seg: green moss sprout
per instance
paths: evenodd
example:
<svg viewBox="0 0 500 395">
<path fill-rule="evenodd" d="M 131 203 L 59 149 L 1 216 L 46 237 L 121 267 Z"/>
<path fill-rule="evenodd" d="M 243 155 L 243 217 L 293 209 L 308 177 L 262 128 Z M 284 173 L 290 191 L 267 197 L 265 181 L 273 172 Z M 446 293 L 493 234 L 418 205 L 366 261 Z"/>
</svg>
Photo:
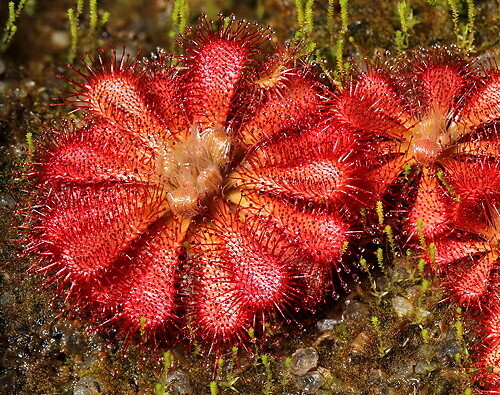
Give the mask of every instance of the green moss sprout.
<svg viewBox="0 0 500 395">
<path fill-rule="evenodd" d="M 395 36 L 395 41 L 398 52 L 400 53 L 408 48 L 409 42 L 410 33 L 413 29 L 415 25 L 420 22 L 415 17 L 412 9 L 407 1 L 404 0 L 399 3 L 397 8 L 400 22 L 401 26 L 401 30 L 397 30 Z"/>
<path fill-rule="evenodd" d="M 390 225 L 386 225 L 384 229 L 384 231 L 387 237 L 392 254 L 395 254 L 396 252 L 396 244 L 392 228 Z"/>
<path fill-rule="evenodd" d="M 335 30 L 334 18 L 335 12 L 335 1 L 333 0 L 329 0 L 328 2 L 327 21 L 327 25 L 330 36 L 333 37 Z"/>
<path fill-rule="evenodd" d="M 304 50 L 307 53 L 314 53 L 316 47 L 316 43 L 312 40 L 311 35 L 313 28 L 313 10 L 314 0 L 295 0 L 295 7 L 297 15 L 297 21 L 299 28 L 294 38 L 298 41 L 304 41 L 305 45 Z"/>
<path fill-rule="evenodd" d="M 431 263 L 435 263 L 436 261 L 436 244 L 434 243 L 430 243 L 428 249 L 428 256 Z"/>
<path fill-rule="evenodd" d="M 68 62 L 72 63 L 76 56 L 80 35 L 88 38 L 89 42 L 84 44 L 94 43 L 96 39 L 96 34 L 98 27 L 102 26 L 108 22 L 110 16 L 109 12 L 104 12 L 103 11 L 99 19 L 97 0 L 89 0 L 88 7 L 88 32 L 85 34 L 79 30 L 80 23 L 83 16 L 84 6 L 84 0 L 77 0 L 75 7 L 67 10 L 67 15 L 69 23 L 70 39 L 70 46 L 68 54 Z"/>
<path fill-rule="evenodd" d="M 347 31 L 349 18 L 348 15 L 348 0 L 339 0 L 341 17 L 341 27 L 339 31 L 339 38 L 337 42 L 336 51 L 336 71 L 340 74 L 344 74 L 348 71 L 348 66 L 344 62 L 343 57 L 344 49 L 344 45 L 346 38 Z"/>
<path fill-rule="evenodd" d="M 474 52 L 475 50 L 474 42 L 475 38 L 475 30 L 476 8 L 474 0 L 466 0 L 462 1 L 456 0 L 428 0 L 429 4 L 443 8 L 448 8 L 451 15 L 454 33 L 456 37 L 456 45 L 462 50 L 467 53 Z M 460 17 L 466 15 L 467 22 L 463 25 L 460 24 Z"/>
<path fill-rule="evenodd" d="M 377 316 L 372 316 L 370 320 L 378 340 L 377 349 L 378 347 L 379 356 L 382 357 L 386 355 L 390 350 L 386 343 L 384 332 L 381 327 L 380 322 Z"/>
<path fill-rule="evenodd" d="M 16 5 L 12 0 L 8 4 L 8 18 L 6 24 L 4 28 L 4 32 L 2 38 L 0 42 L 0 52 L 4 52 L 9 46 L 14 36 L 17 31 L 17 27 L 16 22 L 20 15 L 28 0 L 22 0 Z"/>
<path fill-rule="evenodd" d="M 418 218 L 416 222 L 417 232 L 419 240 L 420 245 L 423 250 L 427 250 L 427 244 L 423 228 L 423 220 L 420 218 Z"/>
<path fill-rule="evenodd" d="M 383 299 L 387 294 L 387 292 L 383 290 L 379 290 L 375 279 L 371 272 L 371 269 L 365 258 L 361 258 L 359 262 L 360 267 L 363 268 L 366 273 L 367 273 L 370 284 L 371 290 L 371 294 L 374 296 L 375 300 L 375 305 L 379 307 L 382 303 Z"/>
<path fill-rule="evenodd" d="M 32 163 L 35 151 L 36 151 L 36 148 L 33 137 L 33 133 L 31 132 L 27 132 L 26 135 L 26 143 L 28 150 L 28 155 L 26 161 L 26 163 Z"/>
<path fill-rule="evenodd" d="M 454 27 L 454 31 L 458 38 L 459 30 L 459 2 L 456 0 L 448 0 L 448 4 L 451 10 L 452 18 Z"/>
<path fill-rule="evenodd" d="M 344 241 L 344 242 L 339 254 L 339 257 L 341 257 L 346 253 L 349 246 L 349 242 L 348 241 Z"/>
<path fill-rule="evenodd" d="M 189 15 L 189 9 L 187 0 L 175 0 L 172 12 L 172 21 L 174 26 L 178 33 L 183 33 L 186 27 Z"/>
<path fill-rule="evenodd" d="M 209 384 L 209 388 L 210 392 L 211 395 L 217 395 L 218 393 L 218 387 L 216 382 L 215 381 L 211 381 Z"/>
<path fill-rule="evenodd" d="M 264 395 L 269 395 L 271 394 L 272 384 L 272 374 L 271 370 L 269 357 L 265 354 L 264 353 L 261 357 L 261 359 L 262 363 L 265 369 L 266 375 L 266 384 L 262 391 Z"/>
<path fill-rule="evenodd" d="M 461 34 L 457 37 L 458 41 L 458 46 L 463 49 L 469 52 L 474 51 L 475 27 L 475 22 L 476 14 L 475 5 L 473 0 L 466 0 L 467 4 L 467 18 L 468 22 L 463 28 Z"/>
<path fill-rule="evenodd" d="M 382 226 L 383 226 L 385 220 L 384 216 L 384 212 L 383 205 L 382 201 L 377 201 L 376 204 L 376 209 L 378 220 L 379 225 Z"/>
<path fill-rule="evenodd" d="M 174 358 L 173 354 L 169 351 L 165 351 L 163 355 L 163 370 L 160 376 L 160 382 L 155 385 L 155 395 L 163 395 L 167 394 L 168 387 L 163 384 L 166 380 L 168 373 L 172 367 L 173 365 Z"/>
<path fill-rule="evenodd" d="M 238 389 L 235 387 L 236 383 L 240 380 L 240 376 L 236 374 L 237 369 L 238 353 L 239 349 L 237 346 L 233 346 L 231 350 L 231 359 L 226 359 L 219 357 L 216 361 L 216 367 L 215 378 L 209 385 L 211 394 L 218 393 L 219 388 L 224 391 L 229 390 L 237 393 Z"/>
<path fill-rule="evenodd" d="M 442 183 L 445 187 L 452 198 L 455 202 L 460 202 L 461 198 L 453 188 L 446 178 L 443 172 L 444 171 L 438 171 L 436 174 L 437 177 Z"/>
</svg>

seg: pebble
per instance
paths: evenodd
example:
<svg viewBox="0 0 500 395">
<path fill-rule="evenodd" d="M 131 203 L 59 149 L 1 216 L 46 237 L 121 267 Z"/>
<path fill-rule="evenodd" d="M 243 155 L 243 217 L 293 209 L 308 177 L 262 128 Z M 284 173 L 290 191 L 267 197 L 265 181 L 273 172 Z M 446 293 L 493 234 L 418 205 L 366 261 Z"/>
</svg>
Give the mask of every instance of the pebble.
<svg viewBox="0 0 500 395">
<path fill-rule="evenodd" d="M 180 369 L 175 369 L 170 371 L 167 376 L 165 382 L 166 382 L 169 393 L 177 395 L 188 395 L 194 393 L 191 385 L 189 376 L 184 370 Z"/>
<path fill-rule="evenodd" d="M 320 387 L 325 384 L 326 380 L 324 376 L 318 371 L 314 370 L 303 375 L 295 377 L 294 381 L 297 388 L 307 394 L 316 394 Z"/>
<path fill-rule="evenodd" d="M 370 307 L 366 304 L 358 301 L 351 301 L 347 306 L 342 316 L 346 319 L 356 319 L 366 317 L 368 317 L 370 313 L 369 308 Z"/>
<path fill-rule="evenodd" d="M 84 370 L 90 369 L 94 363 L 98 363 L 99 361 L 99 352 L 96 350 L 88 356 L 83 362 L 81 368 Z"/>
<path fill-rule="evenodd" d="M 7 306 L 12 305 L 14 304 L 16 300 L 15 295 L 11 294 L 5 294 L 1 296 L 0 297 L 0 306 Z"/>
<path fill-rule="evenodd" d="M 317 367 L 319 356 L 316 350 L 312 346 L 307 348 L 301 348 L 295 351 L 292 355 L 290 369 L 293 374 L 298 375 L 304 375 L 309 371 Z"/>
<path fill-rule="evenodd" d="M 410 301 L 413 302 L 416 298 L 420 297 L 422 292 L 422 288 L 421 285 L 413 285 L 415 286 L 408 287 L 406 291 L 407 296 Z"/>
<path fill-rule="evenodd" d="M 343 322 L 342 320 L 332 319 L 321 319 L 316 324 L 319 331 L 324 332 L 330 331 L 334 331 L 336 325 L 337 325 Z"/>
<path fill-rule="evenodd" d="M 64 342 L 64 349 L 68 355 L 72 355 L 80 353 L 83 351 L 84 340 L 81 334 L 77 331 L 72 331 L 69 333 L 65 333 L 63 338 Z"/>
<path fill-rule="evenodd" d="M 397 296 L 392 298 L 392 305 L 395 312 L 400 318 L 407 316 L 413 312 L 414 308 L 412 304 L 407 298 L 401 296 Z"/>
<path fill-rule="evenodd" d="M 101 387 L 100 383 L 90 376 L 85 376 L 78 380 L 75 385 L 73 389 L 73 395 L 95 395 L 101 393 Z"/>
<path fill-rule="evenodd" d="M 396 395 L 397 393 L 397 391 L 393 388 L 385 386 L 382 387 L 378 389 L 378 393 L 381 395 Z"/>
<path fill-rule="evenodd" d="M 0 208 L 3 209 L 11 209 L 15 207 L 16 205 L 16 201 L 12 196 L 12 195 L 6 192 L 2 192 L 1 194 L 0 192 Z"/>
<path fill-rule="evenodd" d="M 54 31 L 51 36 L 50 39 L 51 43 L 58 48 L 63 49 L 69 47 L 70 43 L 70 39 L 67 31 Z"/>
<path fill-rule="evenodd" d="M 372 341 L 371 338 L 367 332 L 360 332 L 353 341 L 350 345 L 350 353 L 353 355 L 363 355 L 367 354 L 370 349 L 372 345 Z"/>
<path fill-rule="evenodd" d="M 418 361 L 414 368 L 414 372 L 419 375 L 424 376 L 424 377 L 428 375 L 438 367 L 436 363 L 432 362 L 424 361 Z"/>
<path fill-rule="evenodd" d="M 462 352 L 460 345 L 458 343 L 456 335 L 456 331 L 454 329 L 448 331 L 445 339 L 441 343 L 437 350 L 437 354 L 442 364 L 446 366 L 450 366 L 454 364 L 454 358 L 455 354 Z"/>
<path fill-rule="evenodd" d="M 387 379 L 387 373 L 386 373 L 381 369 L 375 369 L 371 371 L 369 376 L 368 377 L 368 381 L 377 384 L 385 382 Z"/>
</svg>

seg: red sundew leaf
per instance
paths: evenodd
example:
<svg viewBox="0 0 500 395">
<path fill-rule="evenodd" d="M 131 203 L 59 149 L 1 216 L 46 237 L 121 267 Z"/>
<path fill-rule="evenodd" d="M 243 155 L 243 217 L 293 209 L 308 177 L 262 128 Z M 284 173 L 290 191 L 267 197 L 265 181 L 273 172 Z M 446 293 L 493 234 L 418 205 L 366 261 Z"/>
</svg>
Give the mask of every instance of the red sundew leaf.
<svg viewBox="0 0 500 395">
<path fill-rule="evenodd" d="M 498 395 L 500 386 L 500 340 L 496 340 L 494 341 L 488 341 L 480 342 L 476 348 L 476 353 L 472 355 L 473 362 L 471 367 L 477 369 L 473 375 L 476 380 L 484 386 L 483 394 Z"/>
<path fill-rule="evenodd" d="M 481 307 L 483 313 L 479 316 L 475 314 L 471 316 L 481 324 L 477 329 L 479 333 L 480 339 L 475 346 L 471 354 L 472 360 L 471 368 L 475 369 L 473 378 L 479 382 L 485 389 L 484 393 L 489 393 L 493 394 L 497 393 L 500 386 L 500 308 L 498 289 L 496 289 L 487 296 L 486 302 Z"/>
<path fill-rule="evenodd" d="M 470 235 L 466 235 L 464 239 L 453 237 L 443 237 L 435 241 L 436 249 L 435 262 L 440 273 L 444 273 L 457 266 L 459 261 L 466 260 L 471 260 L 475 255 L 483 256 L 490 253 L 492 251 L 491 244 L 475 237 L 470 237 Z"/>
<path fill-rule="evenodd" d="M 361 162 L 356 160 L 357 151 L 354 149 L 356 145 L 352 137 L 341 132 L 333 132 L 318 145 L 319 138 L 313 129 L 298 134 L 291 132 L 283 137 L 257 146 L 249 152 L 242 162 L 229 177 L 235 186 L 250 193 L 256 192 L 287 201 L 299 201 L 312 202 L 318 205 L 337 206 L 344 205 L 351 206 L 370 193 L 359 183 Z"/>
<path fill-rule="evenodd" d="M 242 220 L 254 229 L 259 229 L 260 224 L 267 223 L 270 228 L 284 236 L 280 243 L 293 249 L 297 259 L 289 264 L 293 272 L 297 273 L 300 282 L 304 284 L 302 288 L 306 297 L 302 297 L 302 302 L 308 307 L 313 307 L 324 300 L 325 294 L 328 287 L 332 282 L 332 272 L 340 272 L 340 254 L 351 239 L 350 229 L 343 214 L 315 208 L 308 210 L 296 204 L 291 205 L 278 200 L 253 194 L 238 198 L 236 194 L 231 195 L 234 203 L 237 199 L 241 212 Z"/>
<path fill-rule="evenodd" d="M 41 203 L 41 208 L 37 208 L 39 222 L 34 225 L 40 232 L 39 239 L 45 255 L 49 254 L 49 268 L 54 265 L 68 275 L 69 280 L 76 283 L 99 280 L 101 276 L 127 247 L 158 218 L 167 211 L 161 191 L 147 186 L 135 184 L 99 184 L 95 185 L 60 186 L 51 185 Z"/>
<path fill-rule="evenodd" d="M 494 288 L 488 296 L 488 305 L 484 306 L 485 313 L 483 317 L 474 317 L 480 324 L 478 331 L 481 336 L 481 342 L 491 342 L 493 343 L 500 342 L 500 302 L 499 298 L 498 289 Z"/>
<path fill-rule="evenodd" d="M 463 138 L 456 142 L 455 147 L 453 147 L 454 152 L 461 154 L 468 154 L 474 156 L 496 158 L 500 156 L 500 139 L 498 139 L 499 129 L 498 130 L 499 125 L 494 123 L 479 130 L 470 133 Z"/>
<path fill-rule="evenodd" d="M 146 336 L 161 337 L 166 328 L 174 321 L 178 303 L 176 284 L 179 275 L 178 271 L 180 248 L 186 229 L 186 223 L 182 224 L 178 218 L 173 217 L 168 219 L 161 218 L 130 245 L 126 252 L 122 253 L 112 270 L 106 277 L 108 283 L 101 292 L 100 301 L 114 316 L 112 320 L 119 326 L 120 332 L 132 337 L 136 332 L 142 332 Z"/>
<path fill-rule="evenodd" d="M 121 129 L 103 119 L 95 119 L 76 131 L 74 125 L 63 127 L 61 131 L 57 130 L 51 130 L 51 141 L 41 148 L 39 164 L 34 166 L 39 182 L 83 184 L 106 182 L 138 182 L 154 184 L 160 184 L 160 175 L 154 171 L 158 154 L 127 130 Z M 119 151 L 115 147 L 120 147 Z"/>
<path fill-rule="evenodd" d="M 455 261 L 453 265 L 449 266 L 446 272 L 446 277 L 443 282 L 443 286 L 450 294 L 450 298 L 457 301 L 460 306 L 465 306 L 468 308 L 479 308 L 484 302 L 484 298 L 488 293 L 493 283 L 492 274 L 498 258 L 491 253 L 481 254 L 471 255 L 458 261 Z"/>
<path fill-rule="evenodd" d="M 436 174 L 438 170 L 436 169 L 423 168 L 421 176 L 416 189 L 416 198 L 409 212 L 405 225 L 405 232 L 412 238 L 416 239 L 419 235 L 419 226 L 418 224 L 421 220 L 423 235 L 427 238 L 433 238 L 450 230 L 452 217 L 454 208 L 458 203 L 451 197 L 445 187 L 442 186 Z"/>
<path fill-rule="evenodd" d="M 500 118 L 500 70 L 496 69 L 491 69 L 486 77 L 484 77 L 472 91 L 471 97 L 462 106 L 462 110 L 460 116 L 460 122 L 464 124 L 466 128 L 474 129 L 483 124 L 497 120 Z"/>
<path fill-rule="evenodd" d="M 298 69 L 287 71 L 286 77 L 282 83 L 255 93 L 259 97 L 256 101 L 252 113 L 239 131 L 241 140 L 248 146 L 252 146 L 270 139 L 286 129 L 300 124 L 315 117 L 319 117 L 319 111 L 325 106 L 322 97 L 324 90 L 323 86 L 315 81 L 303 71 Z M 310 122 L 317 122 L 316 118 Z"/>
<path fill-rule="evenodd" d="M 186 49 L 187 55 L 184 59 L 186 65 L 190 67 L 186 77 L 187 88 L 186 95 L 189 110 L 196 121 L 207 127 L 221 126 L 225 124 L 237 85 L 243 77 L 243 73 L 257 55 L 265 51 L 260 47 L 269 39 L 270 31 L 245 22 L 235 23 L 233 19 L 218 18 L 219 29 L 215 30 L 210 21 L 202 20 L 196 35 L 189 29 L 181 43 Z"/>
<path fill-rule="evenodd" d="M 281 304 L 289 292 L 290 272 L 282 261 L 282 257 L 274 256 L 268 252 L 266 246 L 261 247 L 258 243 L 247 244 L 246 241 L 240 242 L 235 238 L 241 238 L 239 233 L 230 234 L 224 235 L 232 240 L 225 240 L 225 245 L 224 258 L 227 264 L 231 265 L 230 275 L 231 281 L 239 291 L 240 297 L 244 298 L 244 302 L 248 307 L 250 311 L 258 313 L 273 310 Z"/>
<path fill-rule="evenodd" d="M 416 118 L 421 119 L 431 114 L 438 114 L 451 121 L 455 121 L 457 113 L 464 100 L 468 96 L 476 78 L 475 69 L 460 55 L 453 50 L 437 46 L 429 49 L 423 48 L 409 52 L 399 60 L 391 71 L 391 76 L 396 82 L 402 99 L 410 112 Z"/>
<path fill-rule="evenodd" d="M 280 229 L 275 226 L 272 221 L 263 218 L 252 221 L 247 219 L 243 222 L 239 216 L 232 213 L 226 204 L 221 204 L 217 207 L 211 224 L 198 230 L 204 240 L 200 246 L 202 250 L 196 258 L 198 260 L 219 260 L 228 266 L 227 270 L 232 282 L 239 293 L 243 303 L 253 312 L 267 312 L 278 306 L 292 290 L 293 276 L 288 266 L 296 258 L 294 249 L 290 247 Z"/>
<path fill-rule="evenodd" d="M 80 108 L 86 108 L 90 113 L 97 114 L 120 127 L 134 133 L 145 141 L 151 144 L 162 142 L 173 138 L 171 133 L 163 127 L 160 121 L 148 107 L 146 101 L 145 92 L 141 90 L 139 77 L 141 73 L 137 71 L 137 59 L 130 63 L 123 53 L 121 58 L 117 60 L 116 52 L 112 49 L 110 60 L 103 57 L 104 49 L 101 52 L 91 65 L 84 63 L 89 74 L 79 73 L 86 80 L 85 84 L 71 81 L 81 90 L 70 95 L 70 97 L 74 97 L 73 103 Z"/>
<path fill-rule="evenodd" d="M 139 86 L 147 106 L 166 129 L 177 138 L 182 137 L 186 137 L 190 129 L 190 124 L 192 120 L 188 119 L 185 94 L 183 87 L 182 73 L 179 72 L 179 68 L 171 64 L 173 56 L 160 51 L 152 61 L 145 60 L 145 70 L 139 77 Z"/>
<path fill-rule="evenodd" d="M 222 125 L 226 120 L 229 110 L 230 103 L 235 90 L 235 85 L 240 79 L 247 60 L 246 51 L 244 47 L 232 41 L 215 40 L 204 45 L 193 61 L 193 66 L 190 70 L 189 80 L 191 97 L 186 98 L 190 103 L 189 109 L 193 113 L 193 117 L 201 124 L 211 125 Z"/>
<path fill-rule="evenodd" d="M 287 241 L 281 230 L 271 220 L 264 218 L 243 222 L 239 214 L 233 214 L 225 203 L 217 204 L 211 222 L 199 228 L 195 233 L 192 248 L 194 256 L 193 283 L 193 295 L 189 297 L 188 307 L 192 313 L 194 330 L 207 335 L 210 341 L 240 340 L 245 337 L 249 323 L 264 325 L 267 317 L 274 313 L 285 315 L 290 308 L 299 305 L 299 300 L 308 296 L 302 291 L 301 274 L 295 272 L 293 265 L 297 260 L 296 251 Z M 215 299 L 217 306 L 212 305 Z"/>
<path fill-rule="evenodd" d="M 314 312 L 318 305 L 325 302 L 327 294 L 332 291 L 333 295 L 338 295 L 335 289 L 332 290 L 332 283 L 333 277 L 331 268 L 329 268 L 317 261 L 298 260 L 294 268 L 297 273 L 301 273 L 300 281 L 303 283 L 302 290 L 302 294 L 300 302 L 304 308 Z"/>
<path fill-rule="evenodd" d="M 192 285 L 192 291 L 187 302 L 188 315 L 191 321 L 191 335 L 217 349 L 226 344 L 232 346 L 244 343 L 248 340 L 247 330 L 253 324 L 253 315 L 248 308 L 240 294 L 230 279 L 229 268 L 219 260 L 206 260 L 196 270 L 196 279 Z"/>
<path fill-rule="evenodd" d="M 433 65 L 429 65 L 419 76 L 423 84 L 423 90 L 424 96 L 422 105 L 428 108 L 428 111 L 438 112 L 445 115 L 454 110 L 456 100 L 461 93 L 466 81 L 461 69 L 453 65 L 443 64 L 437 64 Z"/>
<path fill-rule="evenodd" d="M 381 155 L 377 160 L 371 168 L 367 166 L 364 176 L 366 179 L 364 182 L 366 186 L 370 190 L 371 194 L 366 196 L 367 206 L 372 208 L 377 200 L 382 200 L 389 187 L 395 185 L 404 169 L 404 166 L 411 161 L 411 157 L 409 153 L 401 154 L 396 154 L 392 153 L 387 155 Z"/>
<path fill-rule="evenodd" d="M 297 250 L 296 255 L 309 261 L 313 259 L 330 270 L 336 266 L 345 243 L 349 241 L 350 237 L 349 227 L 342 213 L 315 208 L 309 210 L 296 204 L 290 204 L 268 197 L 251 194 L 241 198 L 238 203 L 239 207 L 246 209 L 241 212 L 245 222 L 257 227 L 259 222 L 267 221 L 285 236 L 285 243 Z M 232 196 L 233 202 L 237 196 Z"/>
<path fill-rule="evenodd" d="M 401 139 L 412 123 L 412 117 L 406 111 L 396 88 L 386 76 L 376 70 L 371 70 L 361 74 L 357 81 L 350 84 L 348 88 L 340 92 L 334 100 L 333 105 L 330 109 L 333 118 L 342 125 L 349 129 L 367 131 L 383 136 Z"/>
<path fill-rule="evenodd" d="M 471 151 L 468 155 L 462 155 L 452 158 L 448 158 L 443 164 L 446 169 L 447 177 L 451 186 L 455 192 L 460 198 L 460 204 L 456 205 L 455 209 L 454 220 L 461 228 L 478 233 L 489 233 L 487 231 L 499 223 L 500 199 L 500 162 L 489 157 L 473 156 Z"/>
</svg>

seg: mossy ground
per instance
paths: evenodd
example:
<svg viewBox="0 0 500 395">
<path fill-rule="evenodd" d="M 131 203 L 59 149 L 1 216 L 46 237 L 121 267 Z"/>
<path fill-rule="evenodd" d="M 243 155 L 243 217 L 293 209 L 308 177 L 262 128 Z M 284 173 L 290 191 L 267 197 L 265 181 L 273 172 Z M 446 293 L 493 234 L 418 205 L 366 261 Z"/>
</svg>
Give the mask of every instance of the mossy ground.
<svg viewBox="0 0 500 395">
<path fill-rule="evenodd" d="M 474 343 L 473 325 L 456 314 L 456 307 L 445 302 L 435 278 L 418 270 L 415 259 L 405 256 L 384 263 L 384 270 L 370 270 L 375 286 L 365 273 L 360 284 L 351 283 L 352 292 L 328 303 L 317 314 L 300 317 L 303 328 L 291 323 L 279 328 L 270 328 L 268 341 L 255 357 L 233 356 L 231 349 L 217 370 L 215 361 L 200 356 L 183 343 L 169 349 L 159 349 L 157 353 L 143 352 L 132 344 L 125 356 L 112 334 L 89 334 L 83 317 L 74 319 L 58 314 L 66 308 L 60 299 L 52 300 L 55 285 L 44 286 L 38 276 L 25 274 L 30 265 L 29 257 L 15 258 L 19 253 L 15 226 L 21 220 L 13 214 L 18 203 L 25 204 L 30 196 L 22 192 L 23 184 L 12 179 L 13 163 L 24 161 L 25 136 L 29 131 L 36 137 L 65 109 L 50 106 L 52 97 L 60 96 L 58 89 L 67 87 L 67 82 L 54 78 L 56 74 L 69 74 L 65 66 L 70 42 L 67 9 L 75 6 L 75 1 L 31 0 L 32 10 L 19 16 L 17 33 L 6 52 L 0 54 L 0 260 L 0 266 L 10 261 L 0 274 L 0 392 L 8 394 L 56 394 L 71 393 L 150 394 L 177 391 L 180 381 L 172 379 L 172 373 L 180 370 L 188 374 L 193 394 L 209 393 L 213 370 L 218 393 L 262 393 L 285 394 L 304 393 L 304 381 L 290 371 L 288 360 L 296 349 L 313 346 L 320 352 L 317 370 L 324 381 L 315 393 L 459 394 L 467 387 L 465 345 Z M 78 49 L 80 54 L 97 46 L 124 45 L 134 55 L 140 48 L 146 54 L 160 47 L 172 50 L 172 3 L 168 1 L 102 1 L 97 8 L 110 12 L 109 22 L 97 29 L 94 38 L 88 35 L 88 18 L 85 9 L 80 19 Z M 377 2 L 357 0 L 349 2 L 349 22 L 346 35 L 353 39 L 345 45 L 344 55 L 356 61 L 389 50 L 396 54 L 395 33 L 400 27 L 396 1 Z M 213 18 L 219 12 L 271 25 L 276 31 L 275 39 L 281 42 L 295 36 L 298 28 L 295 6 L 292 2 L 265 0 L 241 2 L 227 0 L 190 1 L 189 23 L 195 23 L 201 11 Z M 457 42 L 447 2 L 438 0 L 434 6 L 423 0 L 409 1 L 416 23 L 409 32 L 408 48 Z M 334 48 L 339 37 L 340 7 L 335 1 L 332 36 L 327 29 L 328 1 L 317 1 L 313 8 L 314 25 L 307 39 L 313 40 L 329 68 L 335 68 Z M 475 47 L 478 55 L 498 52 L 498 10 L 495 0 L 477 1 Z M 412 307 L 407 315 L 397 315 L 393 301 L 406 299 Z M 467 23 L 465 3 L 460 2 L 460 27 Z M 6 1 L 0 5 L 0 22 L 7 19 Z M 169 361 L 166 369 L 164 358 L 166 350 Z M 424 290 L 423 281 L 429 281 L 429 288 Z"/>
</svg>

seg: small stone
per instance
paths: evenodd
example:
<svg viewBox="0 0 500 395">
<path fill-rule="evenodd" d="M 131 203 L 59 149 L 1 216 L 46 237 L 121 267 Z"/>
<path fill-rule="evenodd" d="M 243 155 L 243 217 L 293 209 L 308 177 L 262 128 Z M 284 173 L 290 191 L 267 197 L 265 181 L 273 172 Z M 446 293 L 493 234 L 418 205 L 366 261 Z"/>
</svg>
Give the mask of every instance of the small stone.
<svg viewBox="0 0 500 395">
<path fill-rule="evenodd" d="M 184 370 L 180 369 L 174 369 L 167 374 L 166 381 L 166 385 L 169 391 L 169 393 L 177 395 L 188 395 L 194 393 L 191 385 L 189 376 Z"/>
<path fill-rule="evenodd" d="M 385 382 L 387 379 L 387 373 L 385 372 L 381 369 L 373 369 L 368 377 L 368 381 L 371 383 L 375 384 L 379 384 Z"/>
<path fill-rule="evenodd" d="M 325 384 L 326 380 L 322 374 L 315 370 L 294 378 L 295 384 L 299 390 L 304 392 L 308 394 L 316 394 L 320 387 Z"/>
<path fill-rule="evenodd" d="M 430 317 L 431 313 L 430 311 L 424 309 L 420 309 L 419 314 L 422 321 L 426 320 Z"/>
<path fill-rule="evenodd" d="M 69 47 L 70 41 L 69 34 L 65 31 L 54 31 L 51 36 L 50 40 L 52 44 L 58 48 L 63 49 Z"/>
<path fill-rule="evenodd" d="M 85 376 L 80 379 L 75 385 L 73 391 L 73 395 L 95 395 L 101 393 L 101 385 L 95 379 L 90 376 Z"/>
<path fill-rule="evenodd" d="M 290 369 L 293 374 L 298 375 L 303 375 L 312 369 L 316 368 L 318 362 L 319 356 L 316 350 L 312 346 L 307 348 L 302 348 L 295 351 L 292 356 L 291 361 Z"/>
<path fill-rule="evenodd" d="M 412 304 L 409 300 L 405 298 L 400 296 L 395 296 L 397 297 L 392 298 L 392 302 L 393 308 L 397 315 L 401 318 L 408 315 L 412 313 L 414 308 Z"/>
<path fill-rule="evenodd" d="M 414 370 L 414 372 L 419 375 L 424 377 L 427 376 L 433 371 L 437 368 L 437 364 L 433 362 L 421 361 L 420 361 L 415 365 Z"/>
<path fill-rule="evenodd" d="M 437 355 L 443 365 L 447 366 L 451 366 L 455 363 L 454 360 L 456 354 L 460 354 L 462 351 L 457 338 L 455 329 L 450 329 L 447 333 L 445 338 L 438 347 L 437 351 Z"/>
<path fill-rule="evenodd" d="M 64 335 L 64 342 L 65 350 L 68 355 L 72 355 L 80 353 L 83 351 L 84 341 L 84 340 L 81 334 L 77 331 L 71 331 L 71 332 Z"/>
<path fill-rule="evenodd" d="M 378 393 L 381 395 L 393 395 L 397 394 L 397 391 L 393 388 L 385 386 L 379 388 L 377 393 Z"/>
<path fill-rule="evenodd" d="M 421 296 L 422 290 L 422 289 L 421 285 L 415 285 L 410 287 L 409 286 L 406 290 L 406 293 L 409 300 L 412 302 L 417 298 Z"/>
<path fill-rule="evenodd" d="M 357 319 L 365 317 L 368 317 L 370 313 L 368 305 L 364 303 L 357 301 L 351 301 L 346 308 L 343 314 L 343 315 L 345 319 Z"/>
<path fill-rule="evenodd" d="M 354 355 L 363 355 L 367 354 L 370 349 L 372 345 L 372 341 L 371 338 L 367 332 L 360 332 L 356 337 L 350 346 L 350 353 Z"/>
<path fill-rule="evenodd" d="M 15 295 L 11 294 L 6 294 L 1 296 L 0 297 L 0 306 L 7 306 L 12 305 L 14 304 L 16 300 Z"/>
<path fill-rule="evenodd" d="M 321 319 L 316 324 L 319 331 L 324 332 L 330 331 L 334 331 L 336 325 L 340 324 L 342 322 L 341 320 L 333 319 Z"/>
<path fill-rule="evenodd" d="M 0 208 L 3 209 L 11 209 L 15 207 L 16 203 L 15 199 L 12 196 L 12 195 L 6 192 L 2 192 L 1 194 L 0 192 Z"/>
<path fill-rule="evenodd" d="M 25 88 L 21 87 L 18 87 L 13 90 L 13 91 L 15 98 L 19 100 L 26 98 L 28 96 L 28 92 Z"/>
<path fill-rule="evenodd" d="M 86 358 L 83 362 L 81 368 L 84 370 L 90 369 L 92 366 L 94 364 L 99 362 L 99 353 L 95 351 Z"/>
<path fill-rule="evenodd" d="M 411 375 L 413 372 L 413 365 L 407 361 L 402 361 L 396 365 L 394 369 L 393 374 L 407 377 Z"/>
</svg>

